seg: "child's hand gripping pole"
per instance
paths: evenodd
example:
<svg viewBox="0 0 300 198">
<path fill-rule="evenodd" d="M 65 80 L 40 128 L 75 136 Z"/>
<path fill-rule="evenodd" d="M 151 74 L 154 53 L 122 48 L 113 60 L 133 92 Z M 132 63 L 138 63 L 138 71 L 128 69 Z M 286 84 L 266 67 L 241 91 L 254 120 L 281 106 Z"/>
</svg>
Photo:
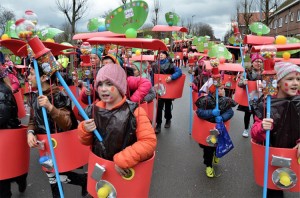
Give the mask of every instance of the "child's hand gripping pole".
<svg viewBox="0 0 300 198">
<path fill-rule="evenodd" d="M 51 156 L 54 168 L 56 179 L 58 185 L 60 196 L 62 198 L 64 198 L 64 195 L 60 178 L 57 165 L 55 156 L 53 146 L 51 139 L 50 130 L 48 121 L 47 114 L 45 107 L 42 107 L 42 110 L 45 127 L 47 135 L 47 137 L 50 149 Z M 42 89 L 38 67 L 37 61 L 35 59 L 33 60 L 36 79 L 38 90 L 38 92 L 40 96 L 43 95 L 42 90 Z"/>
<path fill-rule="evenodd" d="M 275 63 L 274 58 L 276 54 L 276 50 L 277 51 L 275 47 L 268 47 L 264 48 L 264 46 L 259 53 L 265 58 L 264 61 L 264 68 L 262 86 L 263 84 L 263 94 L 268 97 L 267 98 L 266 114 L 266 118 L 270 118 L 271 106 L 271 96 L 275 96 L 277 93 L 277 77 L 274 68 Z M 269 155 L 270 134 L 270 130 L 267 130 L 266 133 L 265 153 L 264 172 L 264 177 L 263 194 L 263 198 L 266 198 L 267 196 L 268 175 Z"/>
</svg>

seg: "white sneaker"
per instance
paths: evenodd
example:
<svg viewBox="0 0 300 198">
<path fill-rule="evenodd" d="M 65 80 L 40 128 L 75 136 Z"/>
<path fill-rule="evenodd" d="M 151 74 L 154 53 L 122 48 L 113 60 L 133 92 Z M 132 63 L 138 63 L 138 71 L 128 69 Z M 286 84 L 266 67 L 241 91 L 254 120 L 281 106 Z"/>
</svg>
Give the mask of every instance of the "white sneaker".
<svg viewBox="0 0 300 198">
<path fill-rule="evenodd" d="M 248 138 L 249 137 L 249 133 L 247 129 L 245 129 L 242 134 L 243 137 Z"/>
</svg>

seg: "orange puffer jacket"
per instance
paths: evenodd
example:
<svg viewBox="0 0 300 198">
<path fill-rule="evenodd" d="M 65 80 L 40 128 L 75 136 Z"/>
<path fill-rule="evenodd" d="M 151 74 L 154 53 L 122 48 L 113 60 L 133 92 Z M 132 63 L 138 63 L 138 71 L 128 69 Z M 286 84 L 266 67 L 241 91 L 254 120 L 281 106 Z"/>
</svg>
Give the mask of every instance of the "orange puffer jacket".
<svg viewBox="0 0 300 198">
<path fill-rule="evenodd" d="M 137 141 L 130 146 L 127 147 L 114 155 L 113 160 L 115 164 L 124 169 L 133 167 L 139 163 L 148 159 L 152 157 L 156 147 L 157 141 L 155 133 L 144 109 L 139 107 L 134 110 L 134 115 L 136 119 L 136 133 Z M 94 136 L 92 132 L 85 131 L 84 126 L 82 121 L 78 126 L 79 132 L 79 139 L 83 145 L 92 145 Z M 113 109 L 120 107 L 127 100 L 125 96 L 120 103 L 116 105 Z M 101 108 L 105 108 L 105 102 L 99 101 L 96 105 Z"/>
</svg>

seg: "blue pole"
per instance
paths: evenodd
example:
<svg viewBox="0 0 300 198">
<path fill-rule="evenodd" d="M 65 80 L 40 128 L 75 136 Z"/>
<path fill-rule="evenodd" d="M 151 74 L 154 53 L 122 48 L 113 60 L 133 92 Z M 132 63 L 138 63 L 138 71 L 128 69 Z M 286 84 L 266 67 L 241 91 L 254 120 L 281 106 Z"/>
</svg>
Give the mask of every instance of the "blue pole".
<svg viewBox="0 0 300 198">
<path fill-rule="evenodd" d="M 87 89 L 90 90 L 90 81 L 91 80 L 87 79 Z M 92 96 L 88 95 L 88 103 L 90 106 L 91 102 L 91 97 Z"/>
<path fill-rule="evenodd" d="M 219 101 L 218 90 L 218 87 L 216 87 L 216 109 L 219 110 L 219 103 L 218 105 Z"/>
<path fill-rule="evenodd" d="M 85 120 L 88 120 L 89 119 L 87 115 L 84 111 L 80 104 L 79 104 L 77 100 L 69 88 L 68 85 L 67 85 L 59 72 L 56 72 L 56 75 L 59 80 L 61 84 L 64 88 L 73 102 L 74 102 L 75 106 L 78 108 L 79 112 Z M 97 130 L 94 130 L 94 133 L 100 142 L 104 141 L 103 140 L 101 136 Z"/>
<path fill-rule="evenodd" d="M 264 171 L 264 179 L 263 194 L 263 198 L 266 198 L 267 196 L 267 192 L 268 176 L 268 164 L 269 152 L 270 136 L 270 130 L 267 130 L 266 133 L 266 139 L 265 150 L 265 154 Z M 267 110 L 266 108 L 267 112 L 267 118 L 270 118 L 271 104 L 271 96 L 269 95 L 267 95 Z"/>
<path fill-rule="evenodd" d="M 242 62 L 242 66 L 244 69 L 244 79 L 246 79 L 246 69 L 244 64 L 244 60 L 242 48 L 241 41 L 239 44 L 240 49 L 240 53 Z M 251 110 L 250 101 L 250 97 L 248 89 L 248 85 L 246 85 L 246 90 L 248 102 L 248 107 L 250 112 Z"/>
<path fill-rule="evenodd" d="M 47 137 L 50 149 L 51 156 L 54 167 L 56 179 L 58 185 L 60 196 L 62 198 L 64 198 L 64 195 L 60 178 L 57 165 L 55 156 L 52 142 L 50 132 L 49 125 L 48 121 L 47 114 L 45 107 L 42 107 L 43 118 L 44 120 Z M 40 80 L 40 78 L 37 61 L 34 58 L 33 63 L 34 61 L 34 67 L 36 78 L 37 85 L 38 89 L 39 96 L 43 95 L 42 88 Z"/>
<path fill-rule="evenodd" d="M 192 86 L 190 86 L 190 111 L 189 126 L 189 135 L 191 135 L 192 129 L 192 123 L 193 111 L 193 107 L 192 109 L 193 105 L 192 92 Z M 190 74 L 190 83 L 194 82 L 193 81 L 193 74 Z"/>
</svg>

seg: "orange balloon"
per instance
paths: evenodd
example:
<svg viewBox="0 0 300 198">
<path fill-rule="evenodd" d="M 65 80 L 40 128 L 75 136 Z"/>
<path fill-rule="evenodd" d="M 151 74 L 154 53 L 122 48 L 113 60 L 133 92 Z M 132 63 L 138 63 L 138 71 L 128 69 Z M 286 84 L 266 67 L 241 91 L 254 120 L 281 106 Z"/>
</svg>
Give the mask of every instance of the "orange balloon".
<svg viewBox="0 0 300 198">
<path fill-rule="evenodd" d="M 278 35 L 276 38 L 275 43 L 281 45 L 282 45 L 286 44 L 287 40 L 287 38 L 286 37 L 282 35 Z"/>
<path fill-rule="evenodd" d="M 283 55 L 282 55 L 284 60 L 289 60 L 291 55 L 289 52 L 284 52 Z"/>
<path fill-rule="evenodd" d="M 1 36 L 1 40 L 7 40 L 11 38 L 6 34 L 4 34 Z"/>
</svg>

